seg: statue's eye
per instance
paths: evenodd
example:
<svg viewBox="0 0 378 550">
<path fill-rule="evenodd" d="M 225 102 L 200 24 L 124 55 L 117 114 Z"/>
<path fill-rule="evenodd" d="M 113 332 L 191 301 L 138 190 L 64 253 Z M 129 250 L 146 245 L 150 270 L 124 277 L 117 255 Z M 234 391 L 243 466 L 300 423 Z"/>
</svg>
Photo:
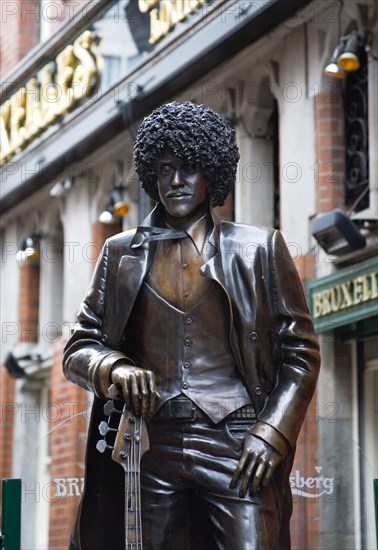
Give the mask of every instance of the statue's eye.
<svg viewBox="0 0 378 550">
<path fill-rule="evenodd" d="M 172 169 L 172 167 L 168 164 L 162 164 L 159 166 L 159 170 L 161 174 L 167 174 L 171 173 Z"/>
<path fill-rule="evenodd" d="M 187 163 L 185 164 L 184 164 L 182 168 L 185 174 L 191 175 L 195 173 L 196 172 L 196 168 L 193 164 Z"/>
</svg>

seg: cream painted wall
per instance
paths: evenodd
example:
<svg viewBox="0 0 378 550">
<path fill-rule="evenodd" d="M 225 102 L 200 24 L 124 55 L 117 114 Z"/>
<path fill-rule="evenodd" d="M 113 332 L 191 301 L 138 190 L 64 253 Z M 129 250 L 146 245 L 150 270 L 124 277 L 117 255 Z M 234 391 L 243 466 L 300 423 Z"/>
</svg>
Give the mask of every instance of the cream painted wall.
<svg viewBox="0 0 378 550">
<path fill-rule="evenodd" d="M 64 208 L 62 214 L 64 239 L 63 296 L 63 317 L 64 323 L 68 324 L 76 321 L 76 315 L 80 304 L 86 292 L 93 268 L 93 263 L 91 259 L 93 251 L 90 211 L 91 196 L 87 185 L 81 185 L 79 180 L 66 195 Z"/>
<path fill-rule="evenodd" d="M 16 344 L 19 335 L 18 322 L 19 292 L 19 266 L 16 259 L 16 255 L 19 245 L 19 237 L 17 229 L 17 220 L 14 219 L 5 226 L 2 233 L 2 253 L 0 273 L 1 320 L 1 362 L 6 354 Z"/>
<path fill-rule="evenodd" d="M 316 213 L 315 156 L 315 138 L 313 100 L 307 98 L 308 83 L 306 79 L 306 63 L 305 28 L 301 27 L 285 37 L 281 46 L 280 70 L 278 96 L 280 119 L 280 190 L 281 212 L 281 227 L 288 243 L 297 243 L 304 254 L 309 251 L 310 241 L 309 218 Z"/>
</svg>

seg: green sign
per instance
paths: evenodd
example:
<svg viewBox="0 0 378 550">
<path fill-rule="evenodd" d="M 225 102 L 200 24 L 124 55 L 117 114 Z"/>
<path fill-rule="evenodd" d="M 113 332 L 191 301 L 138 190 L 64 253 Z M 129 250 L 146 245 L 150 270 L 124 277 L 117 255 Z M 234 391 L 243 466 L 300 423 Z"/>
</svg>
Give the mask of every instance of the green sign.
<svg viewBox="0 0 378 550">
<path fill-rule="evenodd" d="M 328 276 L 318 279 L 309 282 L 310 308 L 316 331 L 321 332 L 328 331 L 374 316 L 378 314 L 378 258 L 375 257 L 340 270 Z"/>
<path fill-rule="evenodd" d="M 2 479 L 2 524 L 1 547 L 2 550 L 20 550 L 21 546 L 20 538 L 21 534 L 21 479 Z"/>
</svg>

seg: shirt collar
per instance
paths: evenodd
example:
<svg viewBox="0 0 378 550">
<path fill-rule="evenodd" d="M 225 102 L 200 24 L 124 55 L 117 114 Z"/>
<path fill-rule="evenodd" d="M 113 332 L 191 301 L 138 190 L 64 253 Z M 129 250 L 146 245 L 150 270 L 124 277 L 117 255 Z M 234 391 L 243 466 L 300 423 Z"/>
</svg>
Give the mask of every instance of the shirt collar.
<svg viewBox="0 0 378 550">
<path fill-rule="evenodd" d="M 198 254 L 201 255 L 207 238 L 211 229 L 213 228 L 213 222 L 210 213 L 206 213 L 192 224 L 184 229 L 182 230 L 185 231 L 192 242 Z M 171 246 L 172 241 L 164 241 L 164 245 L 166 253 Z M 164 222 L 167 228 L 173 228 L 166 222 Z"/>
</svg>

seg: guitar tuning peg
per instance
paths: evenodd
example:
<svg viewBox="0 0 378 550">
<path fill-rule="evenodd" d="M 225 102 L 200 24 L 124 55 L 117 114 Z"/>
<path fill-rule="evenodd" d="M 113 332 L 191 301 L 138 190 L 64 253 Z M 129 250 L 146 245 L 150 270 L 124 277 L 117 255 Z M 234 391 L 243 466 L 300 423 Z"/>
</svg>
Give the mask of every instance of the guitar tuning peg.
<svg viewBox="0 0 378 550">
<path fill-rule="evenodd" d="M 108 389 L 108 394 L 111 399 L 114 400 L 118 398 L 119 400 L 122 396 L 122 392 L 121 392 L 116 384 L 111 384 Z"/>
<path fill-rule="evenodd" d="M 122 411 L 118 410 L 114 405 L 113 401 L 107 401 L 103 409 L 104 413 L 106 416 L 110 416 L 113 412 L 115 412 L 119 414 L 122 414 Z"/>
<path fill-rule="evenodd" d="M 104 439 L 100 440 L 99 440 L 96 445 L 96 449 L 101 453 L 104 453 L 106 449 L 111 449 L 115 448 L 109 445 L 108 445 Z"/>
<path fill-rule="evenodd" d="M 105 436 L 109 431 L 113 431 L 117 432 L 117 429 L 113 428 L 110 428 L 110 427 L 106 421 L 101 421 L 101 422 L 98 427 L 99 431 L 102 436 Z"/>
</svg>

